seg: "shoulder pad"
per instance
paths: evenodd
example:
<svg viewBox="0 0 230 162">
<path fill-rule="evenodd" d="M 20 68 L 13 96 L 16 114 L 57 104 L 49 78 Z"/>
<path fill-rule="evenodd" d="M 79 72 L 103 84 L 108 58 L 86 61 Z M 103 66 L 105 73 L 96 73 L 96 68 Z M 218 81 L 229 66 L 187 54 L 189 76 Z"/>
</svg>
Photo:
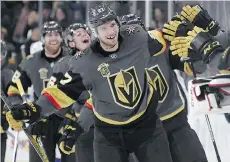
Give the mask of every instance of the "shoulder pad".
<svg viewBox="0 0 230 162">
<path fill-rule="evenodd" d="M 150 30 L 149 32 L 148 30 L 149 37 L 162 45 L 162 48 L 159 50 L 154 54 L 152 55 L 156 56 L 160 54 L 161 54 L 166 51 L 167 47 L 167 43 L 165 39 L 163 37 L 162 31 L 160 30 Z"/>
</svg>

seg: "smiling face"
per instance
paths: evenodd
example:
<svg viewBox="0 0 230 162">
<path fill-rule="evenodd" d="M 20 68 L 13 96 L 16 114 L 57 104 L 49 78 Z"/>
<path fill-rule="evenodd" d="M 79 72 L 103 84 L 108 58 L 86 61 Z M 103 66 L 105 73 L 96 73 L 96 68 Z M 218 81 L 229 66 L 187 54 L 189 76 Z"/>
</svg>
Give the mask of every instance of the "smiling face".
<svg viewBox="0 0 230 162">
<path fill-rule="evenodd" d="M 118 39 L 119 31 L 119 27 L 116 21 L 114 20 L 107 22 L 103 24 L 98 27 L 97 26 L 98 37 L 100 41 L 100 43 L 102 47 L 105 51 L 115 51 L 118 47 Z"/>
<path fill-rule="evenodd" d="M 46 33 L 44 39 L 45 48 L 48 52 L 49 51 L 50 54 L 56 54 L 59 49 L 61 46 L 62 39 L 60 33 L 58 32 L 49 32 L 51 33 Z"/>
<path fill-rule="evenodd" d="M 75 43 L 75 47 L 80 51 L 82 51 L 86 49 L 91 43 L 91 39 L 89 34 L 88 31 L 83 28 L 79 28 L 75 30 L 73 34 L 73 42 Z"/>
</svg>

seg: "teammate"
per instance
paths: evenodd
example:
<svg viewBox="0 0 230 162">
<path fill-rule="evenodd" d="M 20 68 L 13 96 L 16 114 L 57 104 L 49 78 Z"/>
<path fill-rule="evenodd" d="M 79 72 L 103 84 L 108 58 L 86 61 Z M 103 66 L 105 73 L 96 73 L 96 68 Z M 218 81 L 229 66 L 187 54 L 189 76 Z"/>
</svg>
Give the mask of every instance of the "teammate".
<svg viewBox="0 0 230 162">
<path fill-rule="evenodd" d="M 66 117 L 63 127 L 63 135 L 60 139 L 59 143 L 61 144 L 59 146 L 63 153 L 69 154 L 75 150 L 71 149 L 74 145 L 77 139 L 76 149 L 77 159 L 78 162 L 94 162 L 93 153 L 93 111 L 88 108 L 82 108 L 89 97 L 89 93 L 85 91 L 85 94 L 80 98 L 83 98 L 71 106 L 74 110 L 72 113 L 70 112 L 65 115 Z M 69 26 L 66 30 L 65 39 L 65 44 L 69 49 L 70 55 L 64 57 L 55 64 L 53 68 L 53 73 L 48 84 L 51 86 L 57 84 L 58 80 L 57 81 L 58 75 L 64 75 L 69 69 L 69 63 L 70 65 L 74 55 L 78 55 L 84 50 L 91 44 L 91 39 L 90 35 L 91 35 L 89 28 L 85 24 L 75 23 Z M 76 124 L 77 121 L 80 125 L 85 131 L 80 131 Z M 78 119 L 75 118 L 74 112 L 78 113 Z M 78 138 L 77 135 L 82 133 L 86 132 Z"/>
<path fill-rule="evenodd" d="M 162 83 L 166 86 L 164 76 L 160 69 L 157 65 L 162 58 L 155 55 L 165 53 L 165 41 L 156 39 L 154 31 L 150 31 L 148 35 L 139 25 L 121 26 L 119 35 L 118 30 L 117 20 L 112 10 L 103 5 L 99 5 L 90 11 L 90 24 L 98 36 L 99 40 L 94 42 L 81 56 L 76 59 L 71 69 L 60 82 L 56 87 L 47 88 L 41 93 L 43 94 L 36 103 L 32 106 L 38 112 L 33 112 L 31 107 L 27 104 L 20 106 L 21 109 L 15 108 L 12 113 L 16 119 L 21 120 L 22 116 L 16 115 L 16 112 L 23 109 L 32 113 L 31 116 L 24 117 L 33 121 L 39 117 L 41 109 L 48 114 L 48 109 L 44 111 L 43 107 L 55 107 L 58 109 L 71 105 L 74 101 L 78 99 L 82 92 L 87 89 L 92 91 L 95 119 L 95 127 L 94 148 L 96 161 L 127 161 L 128 153 L 133 152 L 135 153 L 139 161 L 171 161 L 167 140 L 165 143 L 166 135 L 160 124 L 160 120 L 156 120 L 155 110 L 157 106 L 158 99 L 155 98 L 157 94 L 161 103 L 163 99 L 162 92 L 166 93 L 168 88 L 162 90 L 158 83 Z M 171 55 L 168 63 L 181 70 L 184 70 L 184 66 L 188 64 L 181 63 L 179 57 Z M 154 54 L 156 57 L 149 57 Z M 90 65 L 85 68 L 85 64 Z M 147 65 L 148 69 L 144 70 Z"/>
<path fill-rule="evenodd" d="M 62 41 L 62 28 L 57 22 L 53 21 L 48 22 L 44 23 L 43 30 L 43 37 L 44 49 L 30 56 L 25 60 L 21 63 L 15 72 L 13 77 L 12 82 L 8 90 L 8 93 L 17 92 L 18 90 L 14 80 L 19 79 L 21 82 L 25 91 L 33 84 L 35 94 L 34 95 L 35 98 L 40 95 L 41 91 L 46 87 L 49 80 L 53 72 L 52 68 L 55 63 L 63 57 L 68 54 L 61 45 Z M 40 136 L 47 155 L 50 162 L 54 162 L 56 157 L 55 152 L 56 145 L 58 141 L 61 136 L 62 135 L 58 133 L 60 125 L 62 121 L 61 115 L 57 114 L 53 114 L 48 117 L 44 120 L 42 120 L 34 124 L 30 127 L 32 135 L 36 135 L 40 137 Z M 40 158 L 35 151 L 31 145 L 30 147 L 30 161 L 41 161 Z M 75 158 L 74 154 L 66 155 L 61 152 L 62 156 L 62 161 L 73 161 Z M 16 128 L 20 125 L 11 125 L 12 128 Z M 11 116 L 6 115 L 7 118 L 11 118 Z"/>
<path fill-rule="evenodd" d="M 56 106 L 59 109 L 73 104 L 79 97 L 84 90 L 91 90 L 95 107 L 94 109 L 95 119 L 94 146 L 94 155 L 95 161 L 105 162 L 110 161 L 128 161 L 128 152 L 135 152 L 139 161 L 171 161 L 171 157 L 168 146 L 167 138 L 161 123 L 154 111 L 157 106 L 157 97 L 156 93 L 148 95 L 149 86 L 145 77 L 145 66 L 152 54 L 156 53 L 155 48 L 148 52 L 148 34 L 139 26 L 122 26 L 119 32 L 119 25 L 115 12 L 103 4 L 91 9 L 89 13 L 89 21 L 91 26 L 97 34 L 99 39 L 95 40 L 88 49 L 75 59 L 70 70 L 56 87 L 51 87 L 44 90 L 41 97 L 36 104 L 36 112 L 32 112 L 29 106 L 25 105 L 12 111 L 13 112 L 24 110 L 32 113 L 29 117 L 18 115 L 14 116 L 16 120 L 28 118 L 32 122 L 36 120 L 40 117 L 40 111 L 38 107 L 46 107 L 46 109 L 42 109 L 42 113 L 48 113 L 54 109 L 49 109 Z M 53 99 L 55 106 L 48 99 Z M 50 92 L 53 90 L 57 92 L 54 93 Z M 137 37 L 139 41 L 134 41 Z M 139 53 L 144 53 L 144 57 Z M 125 85 L 131 87 L 127 89 Z M 57 96 L 61 97 L 63 102 Z M 152 43 L 156 41 L 152 39 Z"/>
<path fill-rule="evenodd" d="M 158 106 L 157 111 L 159 115 L 167 134 L 169 142 L 170 149 L 173 161 L 177 162 L 178 161 L 186 162 L 189 161 L 207 161 L 204 150 L 194 130 L 189 126 L 187 118 L 187 107 L 186 98 L 173 70 L 173 69 L 177 69 L 176 64 L 172 64 L 174 58 L 167 54 L 162 54 L 153 58 L 153 64 L 151 61 L 148 67 L 148 75 L 152 75 L 156 71 L 161 71 L 162 75 L 159 76 L 158 83 L 162 86 L 161 92 L 159 95 L 161 99 Z M 130 25 L 131 24 L 140 24 L 144 29 L 144 25 L 140 17 L 131 13 L 130 15 L 126 15 L 121 18 L 121 23 Z M 181 68 L 188 66 L 187 74 L 191 75 L 190 69 L 187 63 L 184 63 L 184 67 L 182 66 Z M 157 66 L 154 64 L 156 57 L 159 62 Z M 201 72 L 201 69 L 196 68 L 197 71 Z M 150 31 L 151 33 L 159 31 L 156 30 L 154 31 Z M 169 84 L 171 88 L 169 88 Z"/>
<path fill-rule="evenodd" d="M 1 40 L 1 91 L 2 89 L 4 93 L 7 94 L 7 90 L 11 82 L 11 79 L 13 75 L 13 71 L 7 68 L 6 69 L 7 59 L 6 60 L 8 52 L 7 49 L 6 44 L 5 42 Z M 9 126 L 7 121 L 6 118 L 6 112 L 8 111 L 7 108 L 4 107 L 4 104 L 2 100 L 1 101 L 1 138 L 1 161 L 5 161 L 6 142 L 7 138 L 7 134 L 6 132 Z M 15 105 L 16 104 L 21 104 L 21 103 L 14 100 L 20 96 L 16 96 L 17 95 L 10 97 L 11 96 L 7 97 L 10 99 L 11 103 Z"/>
</svg>

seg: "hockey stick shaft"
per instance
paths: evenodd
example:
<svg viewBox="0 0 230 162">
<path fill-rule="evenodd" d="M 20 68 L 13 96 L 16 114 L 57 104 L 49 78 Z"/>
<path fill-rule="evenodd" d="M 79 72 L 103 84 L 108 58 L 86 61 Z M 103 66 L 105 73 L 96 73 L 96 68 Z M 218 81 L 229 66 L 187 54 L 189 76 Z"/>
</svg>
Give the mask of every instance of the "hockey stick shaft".
<svg viewBox="0 0 230 162">
<path fill-rule="evenodd" d="M 218 149 L 216 143 L 215 139 L 211 125 L 209 118 L 207 114 L 205 114 L 206 121 L 210 134 L 211 138 L 214 148 L 218 162 L 222 162 L 221 161 Z M 190 63 L 192 70 L 194 78 L 196 79 L 196 75 L 195 70 L 193 63 L 194 62 L 190 62 Z"/>
<path fill-rule="evenodd" d="M 19 91 L 24 103 L 28 102 L 27 101 L 26 94 L 24 90 L 23 86 L 20 79 L 18 79 L 16 80 L 16 84 L 17 86 Z M 40 138 L 36 136 L 34 136 L 35 141 L 36 141 L 38 146 L 40 146 L 40 150 L 44 153 L 41 155 L 45 155 L 45 159 L 49 159 L 48 158 L 42 143 L 41 138 Z M 42 158 L 40 155 L 39 156 Z"/>
<path fill-rule="evenodd" d="M 19 131 L 17 131 L 16 134 L 14 141 L 13 157 L 13 162 L 16 162 L 17 152 L 18 147 L 18 143 Z M 17 86 L 22 97 L 24 102 L 25 102 L 25 95 L 22 85 L 21 86 L 21 81 L 18 79 L 16 82 Z"/>
<path fill-rule="evenodd" d="M 45 152 L 44 149 L 41 148 L 36 140 L 30 135 L 26 129 L 23 129 L 24 132 L 28 138 L 30 142 L 37 152 L 43 162 L 49 162 L 49 161 Z M 14 107 L 13 106 L 7 98 L 5 94 L 1 88 L 1 98 L 5 104 L 8 109 L 10 110 Z"/>
<path fill-rule="evenodd" d="M 14 140 L 14 144 L 13 155 L 13 162 L 16 162 L 17 152 L 18 146 L 19 132 L 18 130 L 16 133 L 16 135 Z"/>
</svg>

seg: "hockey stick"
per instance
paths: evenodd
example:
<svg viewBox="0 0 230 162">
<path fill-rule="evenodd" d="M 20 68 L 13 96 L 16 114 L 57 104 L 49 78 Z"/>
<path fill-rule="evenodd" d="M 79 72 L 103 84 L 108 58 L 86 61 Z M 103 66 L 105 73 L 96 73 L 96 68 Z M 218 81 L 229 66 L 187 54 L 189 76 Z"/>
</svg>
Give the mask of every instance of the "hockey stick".
<svg viewBox="0 0 230 162">
<path fill-rule="evenodd" d="M 37 139 L 35 139 L 28 133 L 28 129 L 27 131 L 23 125 L 23 129 L 22 129 L 28 138 L 30 142 L 34 148 L 37 152 L 43 162 L 49 162 L 48 158 L 44 150 L 44 148 L 40 147 L 40 146 L 36 140 Z M 14 106 L 10 103 L 2 89 L 1 90 L 1 98 L 5 104 L 8 109 L 11 110 L 13 107 Z"/>
<path fill-rule="evenodd" d="M 17 86 L 19 91 L 24 103 L 28 102 L 27 101 L 26 95 L 24 90 L 20 79 L 18 79 L 17 81 L 16 79 L 16 84 Z M 39 142 L 40 145 L 40 149 L 41 147 L 46 156 L 47 158 L 47 155 L 45 151 L 40 137 L 34 136 L 32 137 L 38 142 Z"/>
<path fill-rule="evenodd" d="M 17 153 L 18 147 L 18 142 L 19 134 L 19 130 L 18 132 L 17 130 L 16 135 L 14 139 L 14 143 L 13 156 L 13 160 L 11 161 L 16 162 Z"/>
<path fill-rule="evenodd" d="M 218 162 L 222 162 L 221 161 L 218 149 L 216 143 L 215 139 L 211 125 L 209 118 L 207 114 L 205 114 L 206 121 L 210 134 L 211 138 L 214 148 Z M 193 61 L 191 60 L 187 60 L 188 63 L 189 61 L 192 69 L 193 75 L 193 76 L 196 80 L 196 76 L 195 69 L 193 63 Z"/>
</svg>

